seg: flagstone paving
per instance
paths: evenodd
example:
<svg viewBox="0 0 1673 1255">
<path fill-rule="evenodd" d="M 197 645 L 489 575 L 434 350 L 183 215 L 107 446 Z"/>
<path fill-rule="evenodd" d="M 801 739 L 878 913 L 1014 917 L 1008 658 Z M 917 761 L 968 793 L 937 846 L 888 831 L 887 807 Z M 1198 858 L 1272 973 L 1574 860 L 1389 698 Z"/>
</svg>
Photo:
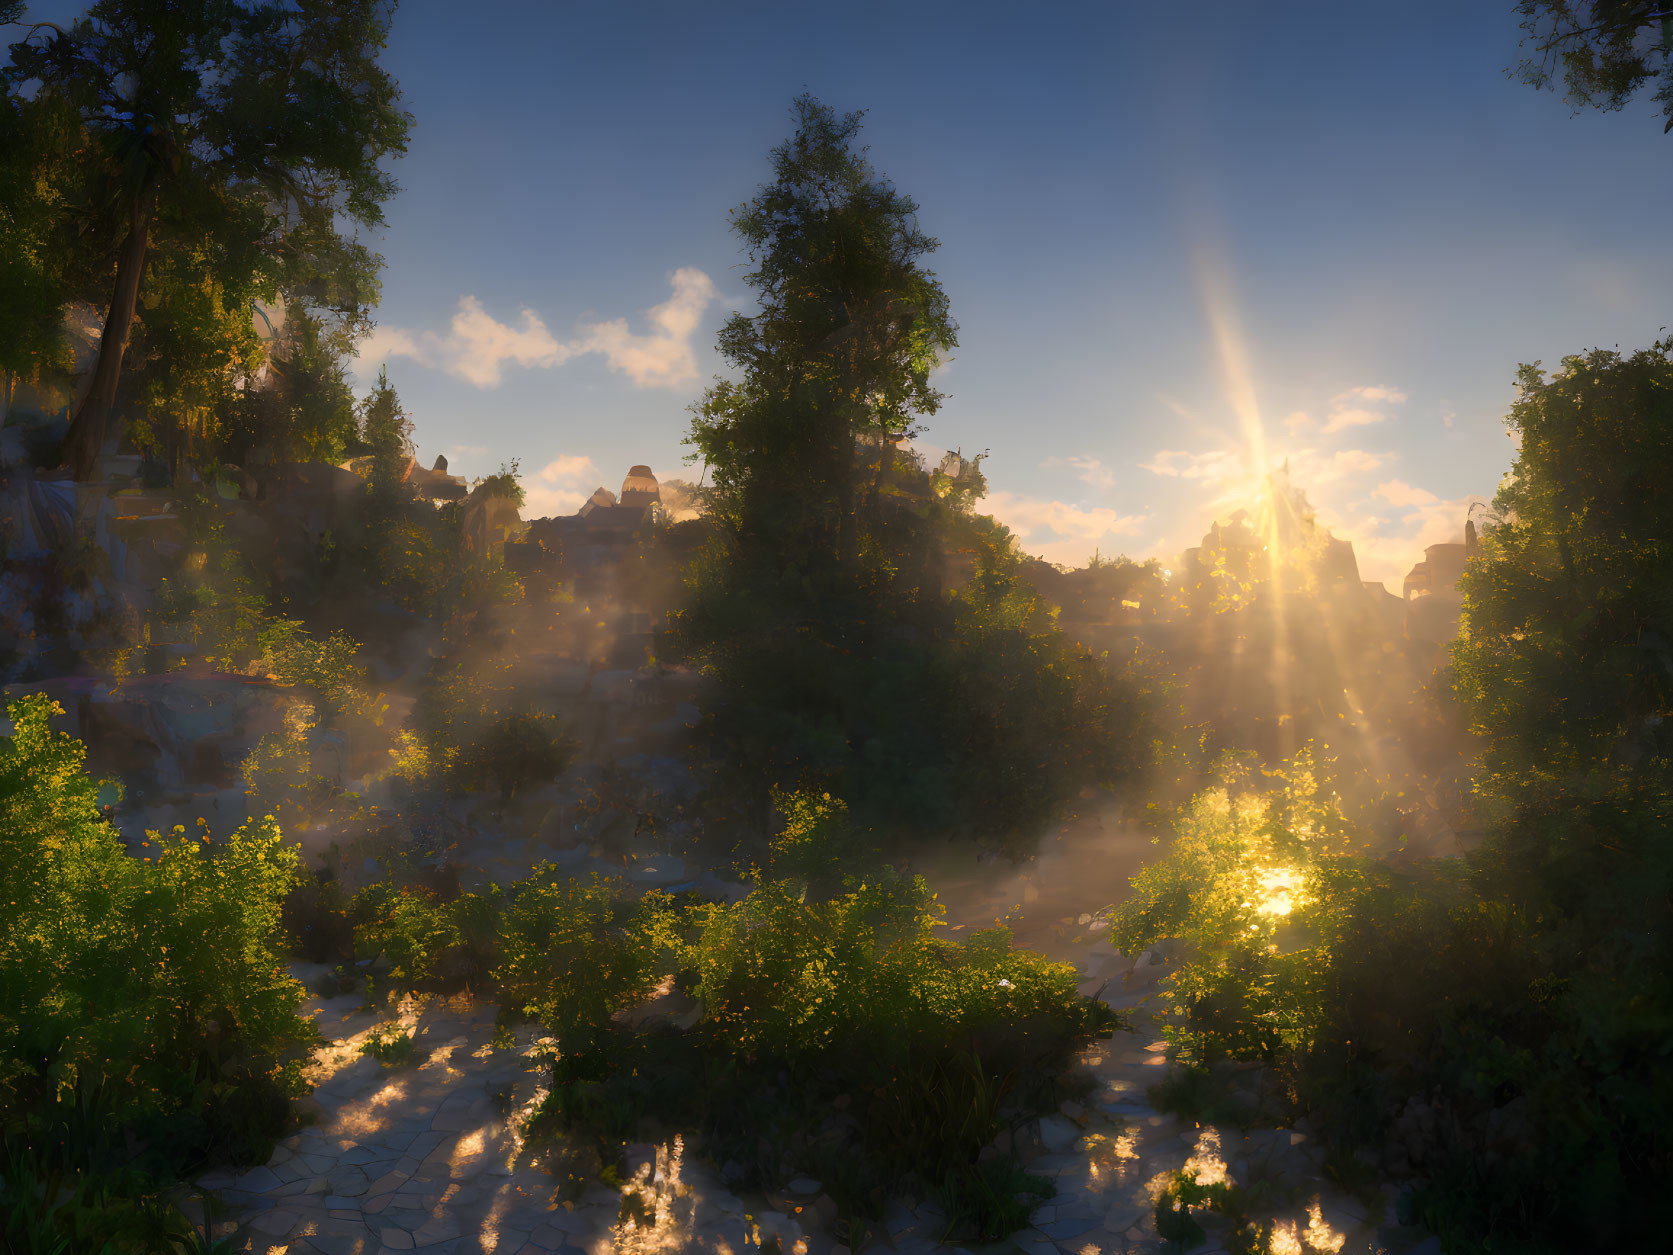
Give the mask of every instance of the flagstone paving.
<svg viewBox="0 0 1673 1255">
<path fill-rule="evenodd" d="M 460 998 L 403 1007 L 419 1047 L 417 1065 L 389 1070 L 357 1049 L 378 1018 L 355 1008 L 353 996 L 308 1004 L 331 1043 L 316 1066 L 315 1123 L 283 1141 L 265 1166 L 202 1177 L 201 1187 L 220 1191 L 253 1255 L 362 1255 L 414 1251 L 438 1255 L 597 1255 L 612 1251 L 686 1251 L 744 1255 L 777 1237 L 786 1254 L 847 1255 L 821 1222 L 817 1181 L 793 1182 L 803 1193 L 745 1199 L 728 1190 L 709 1166 L 648 1147 L 629 1148 L 629 1163 L 643 1165 L 642 1189 L 661 1198 L 656 1229 L 618 1232 L 622 1190 L 595 1185 L 574 1202 L 554 1202 L 556 1184 L 546 1169 L 520 1158 L 515 1118 L 537 1098 L 540 1070 L 519 1048 L 493 1046 L 494 1007 Z M 1164 1073 L 1165 1052 L 1142 990 L 1123 994 L 1118 977 L 1100 995 L 1129 1015 L 1137 1029 L 1087 1047 L 1081 1060 L 1096 1082 L 1091 1098 L 1037 1125 L 1039 1156 L 1029 1170 L 1055 1178 L 1056 1195 L 1033 1212 L 1031 1227 L 981 1251 L 1051 1255 L 1159 1254 L 1152 1195 L 1158 1180 L 1188 1164 L 1205 1180 L 1222 1173 L 1243 1184 L 1261 1176 L 1282 1183 L 1296 1205 L 1278 1218 L 1284 1235 L 1274 1249 L 1359 1255 L 1400 1249 L 1380 1215 L 1328 1187 L 1309 1139 L 1292 1131 L 1199 1128 L 1152 1109 L 1145 1093 Z M 863 1249 L 900 1255 L 964 1247 L 938 1247 L 945 1219 L 933 1203 L 910 1210 L 896 1203 L 884 1220 L 888 1235 Z M 1085 993 L 1102 986 L 1115 958 L 1105 948 L 1080 959 Z M 1199 1255 L 1223 1251 L 1212 1227 Z M 1412 1255 L 1439 1250 L 1427 1242 Z"/>
</svg>

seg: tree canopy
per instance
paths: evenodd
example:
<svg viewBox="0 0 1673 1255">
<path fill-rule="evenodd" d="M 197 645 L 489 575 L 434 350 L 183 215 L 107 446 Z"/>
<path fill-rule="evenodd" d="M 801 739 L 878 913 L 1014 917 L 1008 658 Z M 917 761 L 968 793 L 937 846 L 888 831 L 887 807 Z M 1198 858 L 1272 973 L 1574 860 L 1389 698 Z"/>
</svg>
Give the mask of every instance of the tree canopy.
<svg viewBox="0 0 1673 1255">
<path fill-rule="evenodd" d="M 1517 7 L 1526 35 L 1520 45 L 1531 52 L 1516 67 L 1523 81 L 1537 88 L 1553 87 L 1560 82 L 1566 99 L 1576 105 L 1617 111 L 1649 84 L 1657 85 L 1654 96 L 1667 120 L 1663 132 L 1673 131 L 1673 5 L 1664 0 L 1519 0 Z"/>
<path fill-rule="evenodd" d="M 374 227 L 396 185 L 381 163 L 404 150 L 410 118 L 398 108 L 398 86 L 378 63 L 392 6 L 377 0 L 316 3 L 132 0 L 101 0 L 68 28 L 37 22 L 12 49 L 4 77 L 12 94 L 52 103 L 71 118 L 69 138 L 102 174 L 99 195 L 83 208 L 107 227 L 89 241 L 105 319 L 92 384 L 74 413 L 64 456 L 80 479 L 91 475 L 116 397 L 137 316 L 145 337 L 148 369 L 137 400 L 153 409 L 206 410 L 226 399 L 218 393 L 248 377 L 260 361 L 251 322 L 256 300 L 290 301 L 326 312 L 350 329 L 362 326 L 376 295 L 376 256 L 339 228 L 342 222 Z"/>
<path fill-rule="evenodd" d="M 720 350 L 739 376 L 716 384 L 696 407 L 688 440 L 712 477 L 709 544 L 690 570 L 691 604 L 679 615 L 678 642 L 708 673 L 709 742 L 740 788 L 770 809 L 773 790 L 817 786 L 849 803 L 858 827 L 962 828 L 1021 840 L 1074 789 L 1109 776 L 1129 755 L 1112 729 L 1132 713 L 1098 661 L 1065 641 L 1050 607 L 1022 577 L 1023 562 L 1008 531 L 972 511 L 983 487 L 978 458 L 950 457 L 932 471 L 903 442 L 941 403 L 932 372 L 957 341 L 946 295 L 923 261 L 937 243 L 918 226 L 915 203 L 871 168 L 856 141 L 861 121 L 803 95 L 794 103 L 795 134 L 770 154 L 774 179 L 732 217 L 749 258 L 760 310 L 731 317 L 720 334 Z"/>
<path fill-rule="evenodd" d="M 758 294 L 759 313 L 734 315 L 719 334 L 720 351 L 743 379 L 715 385 L 696 408 L 689 438 L 714 479 L 714 504 L 756 556 L 809 571 L 854 567 L 858 519 L 868 486 L 874 488 L 881 455 L 873 454 L 874 475 L 863 474 L 861 447 L 879 450 L 909 433 L 915 417 L 933 414 L 943 398 L 930 382 L 932 370 L 957 341 L 945 294 L 933 274 L 919 264 L 938 244 L 918 227 L 916 204 L 875 173 L 854 143 L 863 114 L 842 115 L 805 94 L 794 104 L 796 134 L 770 154 L 775 179 L 733 215 L 733 226 L 755 268 L 745 278 Z"/>
</svg>

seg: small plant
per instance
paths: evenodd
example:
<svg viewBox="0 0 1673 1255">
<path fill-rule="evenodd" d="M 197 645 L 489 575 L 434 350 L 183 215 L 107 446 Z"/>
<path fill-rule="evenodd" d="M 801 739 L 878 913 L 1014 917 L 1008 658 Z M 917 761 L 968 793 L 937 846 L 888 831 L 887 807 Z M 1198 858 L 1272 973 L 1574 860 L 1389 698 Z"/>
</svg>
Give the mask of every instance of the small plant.
<svg viewBox="0 0 1673 1255">
<path fill-rule="evenodd" d="M 385 1068 L 395 1068 L 409 1065 L 415 1060 L 417 1051 L 414 1036 L 398 1022 L 371 1031 L 360 1047 L 360 1053 L 376 1058 Z"/>
<path fill-rule="evenodd" d="M 355 977 L 339 967 L 321 974 L 311 986 L 311 992 L 321 998 L 328 999 L 354 992 L 358 982 Z"/>
</svg>

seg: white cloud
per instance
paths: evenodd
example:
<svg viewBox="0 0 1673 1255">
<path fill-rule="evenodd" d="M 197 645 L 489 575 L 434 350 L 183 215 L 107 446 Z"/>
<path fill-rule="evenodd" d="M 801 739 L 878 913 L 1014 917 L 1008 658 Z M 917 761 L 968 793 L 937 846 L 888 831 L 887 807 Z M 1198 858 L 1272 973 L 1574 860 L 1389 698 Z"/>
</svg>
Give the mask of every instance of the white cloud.
<svg viewBox="0 0 1673 1255">
<path fill-rule="evenodd" d="M 1378 485 L 1374 494 L 1396 507 L 1413 507 L 1429 505 L 1438 501 L 1437 497 L 1429 491 L 1411 486 L 1398 478 Z"/>
<path fill-rule="evenodd" d="M 1293 435 L 1298 435 L 1313 425 L 1310 417 L 1305 411 L 1295 410 L 1284 420 L 1287 430 Z"/>
<path fill-rule="evenodd" d="M 1392 521 L 1373 516 L 1334 522 L 1334 533 L 1353 542 L 1363 579 L 1382 581 L 1390 592 L 1400 596 L 1405 575 L 1424 555 L 1425 548 L 1433 544 L 1462 542 L 1469 505 L 1482 499 L 1476 495 L 1443 501 L 1421 490 L 1413 490 L 1431 500 L 1405 509 L 1402 516 Z"/>
<path fill-rule="evenodd" d="M 1108 507 L 1081 507 L 1057 500 L 1036 498 L 1003 491 L 990 492 L 975 508 L 991 514 L 1015 533 L 1024 549 L 1050 561 L 1083 566 L 1095 550 L 1101 550 L 1109 557 L 1119 550 L 1122 538 L 1131 536 L 1147 523 L 1149 516 L 1124 515 Z"/>
<path fill-rule="evenodd" d="M 1387 421 L 1390 416 L 1384 410 L 1369 408 L 1365 403 L 1403 404 L 1407 399 L 1407 394 L 1395 388 L 1384 386 L 1358 386 L 1341 393 L 1331 399 L 1330 410 L 1321 430 L 1325 434 L 1333 434 L 1350 428 L 1373 425 Z"/>
<path fill-rule="evenodd" d="M 1103 465 L 1099 459 L 1080 456 L 1071 457 L 1051 457 L 1040 464 L 1043 469 L 1071 468 L 1080 480 L 1096 488 L 1105 489 L 1113 488 L 1116 478 L 1114 471 Z"/>
<path fill-rule="evenodd" d="M 1380 411 L 1356 407 L 1343 409 L 1333 409 L 1321 430 L 1326 434 L 1333 434 L 1349 428 L 1374 425 L 1388 420 L 1389 415 Z"/>
<path fill-rule="evenodd" d="M 1141 468 L 1160 476 L 1204 480 L 1214 484 L 1244 477 L 1246 472 L 1242 456 L 1232 451 L 1223 449 L 1197 453 L 1169 450 L 1158 451 L 1151 463 L 1140 463 Z"/>
<path fill-rule="evenodd" d="M 415 334 L 399 328 L 378 327 L 360 347 L 357 356 L 368 365 L 395 357 L 406 357 L 445 371 L 480 387 L 492 387 L 501 381 L 504 365 L 509 361 L 525 367 L 555 367 L 574 355 L 575 349 L 557 342 L 533 310 L 521 310 L 521 328 L 500 323 L 487 313 L 475 295 L 461 297 L 447 334 L 428 332 Z"/>
<path fill-rule="evenodd" d="M 1311 485 L 1321 486 L 1335 483 L 1376 469 L 1388 461 L 1391 455 L 1377 453 L 1363 449 L 1352 449 L 1325 451 L 1307 448 L 1288 455 L 1291 483 L 1305 490 Z"/>
<path fill-rule="evenodd" d="M 474 294 L 461 297 L 447 333 L 413 332 L 398 328 L 376 328 L 357 354 L 366 367 L 393 357 L 407 357 L 484 388 L 499 384 L 508 363 L 525 368 L 553 368 L 581 354 L 600 353 L 611 369 L 628 376 L 639 387 L 675 387 L 699 377 L 692 343 L 706 308 L 718 297 L 712 280 L 700 269 L 685 267 L 670 276 L 674 295 L 645 314 L 651 329 L 647 334 L 633 334 L 625 318 L 581 324 L 577 338 L 560 342 L 533 309 L 522 309 L 516 327 L 493 318 Z"/>
<path fill-rule="evenodd" d="M 597 477 L 598 472 L 595 464 L 590 457 L 584 455 L 558 456 L 535 473 L 538 479 L 548 484 L 565 484 L 578 485 L 583 481 L 590 481 Z"/>
<path fill-rule="evenodd" d="M 565 455 L 553 459 L 532 475 L 526 475 L 520 480 L 526 498 L 522 513 L 527 518 L 550 517 L 575 513 L 599 484 L 599 472 L 591 458 L 584 455 Z"/>
<path fill-rule="evenodd" d="M 372 363 L 382 363 L 393 356 L 421 357 L 423 352 L 415 338 L 401 329 L 377 326 L 357 348 L 358 359 L 364 368 L 370 369 Z"/>
<path fill-rule="evenodd" d="M 577 351 L 603 353 L 612 369 L 629 376 L 637 386 L 675 386 L 695 380 L 699 375 L 691 343 L 704 312 L 717 295 L 714 283 L 700 268 L 679 268 L 672 277 L 673 297 L 649 311 L 646 318 L 655 330 L 649 335 L 632 335 L 624 318 L 591 325 Z"/>
<path fill-rule="evenodd" d="M 1407 400 L 1407 394 L 1395 388 L 1379 386 L 1360 386 L 1348 390 L 1332 399 L 1332 406 L 1344 405 L 1356 401 L 1376 402 L 1383 401 L 1396 404 L 1403 403 Z"/>
<path fill-rule="evenodd" d="M 584 490 L 550 487 L 523 481 L 525 500 L 521 513 L 524 518 L 544 518 L 573 515 L 590 495 L 591 489 Z"/>
</svg>

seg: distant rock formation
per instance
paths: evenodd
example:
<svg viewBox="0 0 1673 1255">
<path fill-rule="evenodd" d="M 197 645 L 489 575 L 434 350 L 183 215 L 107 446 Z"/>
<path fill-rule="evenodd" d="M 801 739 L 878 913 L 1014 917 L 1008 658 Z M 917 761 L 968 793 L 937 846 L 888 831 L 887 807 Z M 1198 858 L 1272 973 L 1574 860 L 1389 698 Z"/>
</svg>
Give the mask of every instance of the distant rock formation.
<svg viewBox="0 0 1673 1255">
<path fill-rule="evenodd" d="M 1404 579 L 1405 631 L 1409 639 L 1438 644 L 1457 637 L 1462 600 L 1458 585 L 1468 559 L 1479 545 L 1474 521 L 1466 520 L 1463 543 L 1445 543 L 1427 546 L 1424 558 L 1415 564 Z"/>
</svg>

